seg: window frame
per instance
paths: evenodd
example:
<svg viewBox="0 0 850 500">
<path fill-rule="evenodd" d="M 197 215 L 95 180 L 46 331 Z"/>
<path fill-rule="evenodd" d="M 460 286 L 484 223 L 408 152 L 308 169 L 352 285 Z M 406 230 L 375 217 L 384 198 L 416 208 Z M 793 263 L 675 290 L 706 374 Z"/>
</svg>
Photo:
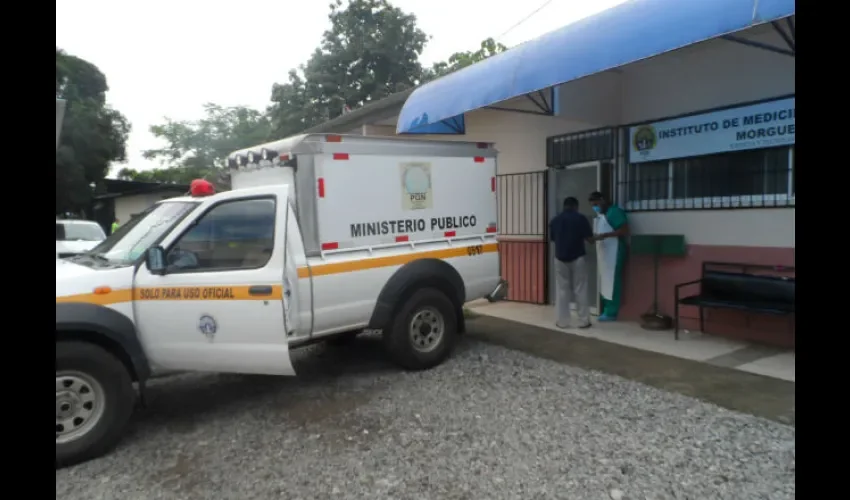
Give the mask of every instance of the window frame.
<svg viewBox="0 0 850 500">
<path fill-rule="evenodd" d="M 273 207 L 274 221 L 272 227 L 272 239 L 273 245 L 276 240 L 277 235 L 278 197 L 274 195 L 259 195 L 250 197 L 232 199 L 219 201 L 209 206 L 202 212 L 169 244 L 168 248 L 164 249 L 164 254 L 167 262 L 168 253 L 212 211 L 221 206 L 227 204 L 250 201 L 260 201 L 267 200 L 273 202 Z M 168 265 L 166 268 L 166 274 L 193 274 L 219 272 L 248 271 L 262 269 L 268 266 L 274 253 L 274 247 L 272 253 L 269 257 L 262 265 L 249 267 L 228 267 L 216 268 L 184 269 Z"/>
<path fill-rule="evenodd" d="M 626 180 L 623 192 L 626 198 L 623 208 L 630 212 L 647 212 L 681 210 L 719 210 L 765 208 L 795 208 L 796 198 L 795 181 L 796 177 L 795 154 L 795 143 L 771 148 L 757 148 L 757 152 L 772 149 L 786 148 L 788 157 L 787 186 L 786 193 L 750 195 L 735 195 L 704 197 L 691 197 L 675 198 L 675 163 L 701 157 L 714 155 L 705 155 L 690 157 L 673 158 L 656 162 L 628 163 L 624 166 L 627 170 L 624 176 Z M 632 199 L 631 195 L 633 183 L 640 183 L 640 166 L 652 163 L 667 163 L 666 177 L 664 189 L 667 197 L 658 199 Z M 752 150 L 727 151 L 727 154 Z"/>
</svg>

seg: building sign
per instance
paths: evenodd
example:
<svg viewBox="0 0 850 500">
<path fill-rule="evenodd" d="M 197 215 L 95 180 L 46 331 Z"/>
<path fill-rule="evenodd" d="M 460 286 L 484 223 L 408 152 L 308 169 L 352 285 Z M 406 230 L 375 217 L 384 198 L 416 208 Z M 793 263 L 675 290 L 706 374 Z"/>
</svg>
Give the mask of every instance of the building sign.
<svg viewBox="0 0 850 500">
<path fill-rule="evenodd" d="M 629 131 L 630 143 L 630 163 L 638 163 L 697 156 L 740 150 L 758 149 L 795 144 L 795 97 L 783 99 L 659 122 L 631 127 Z"/>
</svg>

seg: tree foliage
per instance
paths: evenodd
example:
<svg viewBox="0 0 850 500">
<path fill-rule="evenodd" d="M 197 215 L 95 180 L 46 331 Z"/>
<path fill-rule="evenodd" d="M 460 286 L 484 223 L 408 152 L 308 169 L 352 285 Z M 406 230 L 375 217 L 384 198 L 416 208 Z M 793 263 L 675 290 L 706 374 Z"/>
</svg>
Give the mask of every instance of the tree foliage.
<svg viewBox="0 0 850 500">
<path fill-rule="evenodd" d="M 458 52 L 451 55 L 447 61 L 435 63 L 424 72 L 422 80 L 424 82 L 436 79 L 481 61 L 487 58 L 507 50 L 506 46 L 497 42 L 492 38 L 488 38 L 481 42 L 479 50 L 474 51 Z"/>
<path fill-rule="evenodd" d="M 56 48 L 56 97 L 66 100 L 66 107 L 59 146 L 56 152 L 56 212 L 77 211 L 86 206 L 91 199 L 92 191 L 90 185 L 103 179 L 107 174 L 111 163 L 123 161 L 126 155 L 126 141 L 131 127 L 125 117 L 107 105 L 105 95 L 108 89 L 106 77 L 96 66 L 89 62 Z"/>
<path fill-rule="evenodd" d="M 341 0 L 336 0 L 330 7 L 330 29 L 324 32 L 320 46 L 313 53 L 307 63 L 289 72 L 288 83 L 273 85 L 269 114 L 273 117 L 276 137 L 288 136 L 341 115 L 345 107 L 354 108 L 417 85 L 421 80 L 423 71 L 419 58 L 429 38 L 416 24 L 416 17 L 401 10 L 385 0 L 350 0 L 344 7 Z"/>
<path fill-rule="evenodd" d="M 186 183 L 195 178 L 204 177 L 214 181 L 218 170 L 218 161 L 231 152 L 270 140 L 291 136 L 341 115 L 346 107 L 352 109 L 448 74 L 504 51 L 506 47 L 490 38 L 482 41 L 478 50 L 455 53 L 446 61 L 423 68 L 419 58 L 429 38 L 416 24 L 416 17 L 394 6 L 387 0 L 349 0 L 344 6 L 341 0 L 330 3 L 330 28 L 324 32 L 320 43 L 307 62 L 289 71 L 287 82 L 273 84 L 271 95 L 272 105 L 263 113 L 242 107 L 223 108 L 213 104 L 205 104 L 205 118 L 195 122 L 178 122 L 167 120 L 165 124 L 152 127 L 151 132 L 166 143 L 164 148 L 144 152 L 145 157 L 159 160 L 163 168 L 138 172 L 127 168 L 118 173 L 120 178 L 133 180 Z"/>
<path fill-rule="evenodd" d="M 187 183 L 196 178 L 205 178 L 218 183 L 224 158 L 233 151 L 268 141 L 271 130 L 270 120 L 266 115 L 259 111 L 240 106 L 224 107 L 207 102 L 204 106 L 204 117 L 196 121 L 174 121 L 166 118 L 166 124 L 155 125 L 150 128 L 151 133 L 165 143 L 165 147 L 143 151 L 144 158 L 159 160 L 161 168 L 143 171 L 124 168 L 117 174 L 120 179 L 154 182 Z"/>
</svg>

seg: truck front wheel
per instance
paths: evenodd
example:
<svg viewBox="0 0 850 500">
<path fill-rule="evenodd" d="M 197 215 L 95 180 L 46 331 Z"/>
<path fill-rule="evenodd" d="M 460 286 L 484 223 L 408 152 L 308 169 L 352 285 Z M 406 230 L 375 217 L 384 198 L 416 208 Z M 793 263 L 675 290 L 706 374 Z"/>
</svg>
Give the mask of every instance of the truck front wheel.
<svg viewBox="0 0 850 500">
<path fill-rule="evenodd" d="M 56 343 L 56 467 L 70 465 L 101 456 L 118 443 L 133 411 L 135 396 L 130 375 L 122 363 L 110 353 L 96 345 L 85 342 L 68 341 Z"/>
<path fill-rule="evenodd" d="M 417 291 L 404 303 L 392 319 L 389 331 L 384 331 L 383 340 L 388 352 L 393 361 L 407 370 L 424 370 L 440 364 L 449 356 L 455 343 L 457 335 L 457 319 L 454 306 L 447 296 L 440 291 L 432 288 L 426 288 Z"/>
</svg>

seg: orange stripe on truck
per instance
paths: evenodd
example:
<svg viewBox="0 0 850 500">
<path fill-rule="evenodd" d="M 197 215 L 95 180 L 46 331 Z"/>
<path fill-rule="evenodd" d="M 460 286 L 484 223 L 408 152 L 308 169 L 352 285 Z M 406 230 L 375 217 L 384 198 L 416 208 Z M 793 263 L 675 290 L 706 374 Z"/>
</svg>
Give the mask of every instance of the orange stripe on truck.
<svg viewBox="0 0 850 500">
<path fill-rule="evenodd" d="M 166 287 L 150 287 L 114 290 L 106 288 L 94 290 L 90 293 L 56 297 L 56 303 L 88 303 L 102 305 L 107 305 L 138 300 L 202 300 L 206 301 L 227 300 L 281 300 L 283 292 L 282 285 L 273 285 L 271 295 L 250 295 L 248 291 L 251 285 L 227 286 L 204 285 L 200 286 Z M 471 257 L 499 251 L 497 242 L 481 245 L 476 245 L 437 250 L 355 260 L 343 262 L 314 265 L 311 270 L 314 277 L 402 265 L 415 260 L 427 258 L 447 259 L 461 257 Z M 298 269 L 298 278 L 306 278 L 312 275 L 309 267 L 302 267 Z"/>
<path fill-rule="evenodd" d="M 363 259 L 334 263 L 312 265 L 312 277 L 336 274 L 386 267 L 403 265 L 414 260 L 429 258 L 445 259 L 469 256 L 475 256 L 487 253 L 498 252 L 498 243 L 487 243 L 489 244 L 458 247 L 453 248 L 396 255 L 390 256 Z M 311 276 L 311 269 L 305 266 L 298 269 L 298 278 L 307 278 Z"/>
<path fill-rule="evenodd" d="M 107 305 L 137 300 L 141 301 L 150 300 L 202 300 L 206 301 L 229 300 L 280 300 L 282 296 L 282 285 L 271 286 L 272 290 L 270 295 L 250 295 L 248 291 L 251 286 L 246 285 L 238 286 L 207 286 L 161 287 L 145 287 L 132 290 L 128 289 L 114 290 L 105 294 L 80 294 L 55 298 L 57 303 L 81 302 L 102 305 Z"/>
</svg>

